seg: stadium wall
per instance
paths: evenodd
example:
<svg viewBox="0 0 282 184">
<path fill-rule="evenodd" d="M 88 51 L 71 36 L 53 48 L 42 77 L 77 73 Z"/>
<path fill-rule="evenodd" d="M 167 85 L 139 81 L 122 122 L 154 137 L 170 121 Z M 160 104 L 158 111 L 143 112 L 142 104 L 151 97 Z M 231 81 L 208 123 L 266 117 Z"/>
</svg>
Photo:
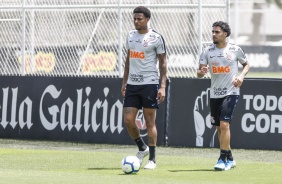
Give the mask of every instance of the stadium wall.
<svg viewBox="0 0 282 184">
<path fill-rule="evenodd" d="M 122 108 L 122 97 L 120 91 L 122 79 L 116 78 L 72 77 L 62 77 L 0 76 L 1 81 L 0 116 L 0 138 L 62 141 L 111 144 L 134 144 L 123 125 Z M 209 93 L 210 79 L 197 79 L 171 78 L 168 82 L 167 100 L 161 104 L 157 114 L 156 122 L 158 130 L 158 145 L 165 146 L 198 147 L 219 147 L 216 130 L 209 123 L 209 104 L 208 97 Z M 234 114 L 234 118 L 231 124 L 231 146 L 235 148 L 272 150 L 282 150 L 282 145 L 279 141 L 282 133 L 282 101 L 280 79 L 245 79 L 244 84 L 241 89 L 241 95 Z M 147 142 L 146 128 L 142 111 L 139 111 L 136 122 L 143 137 Z"/>
</svg>

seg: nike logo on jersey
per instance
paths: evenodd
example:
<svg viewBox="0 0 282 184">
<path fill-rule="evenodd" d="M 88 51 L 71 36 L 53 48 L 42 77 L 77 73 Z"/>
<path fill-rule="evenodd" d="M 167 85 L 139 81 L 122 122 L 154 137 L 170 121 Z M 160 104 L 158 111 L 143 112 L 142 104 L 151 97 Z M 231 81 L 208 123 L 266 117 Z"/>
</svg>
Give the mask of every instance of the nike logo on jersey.
<svg viewBox="0 0 282 184">
<path fill-rule="evenodd" d="M 215 56 L 210 56 L 210 58 L 213 58 L 217 56 Z"/>
<path fill-rule="evenodd" d="M 135 42 L 140 43 L 142 43 L 140 39 L 139 40 L 135 40 L 135 41 Z M 128 40 L 130 41 L 128 42 L 133 42 L 134 40 Z"/>
</svg>

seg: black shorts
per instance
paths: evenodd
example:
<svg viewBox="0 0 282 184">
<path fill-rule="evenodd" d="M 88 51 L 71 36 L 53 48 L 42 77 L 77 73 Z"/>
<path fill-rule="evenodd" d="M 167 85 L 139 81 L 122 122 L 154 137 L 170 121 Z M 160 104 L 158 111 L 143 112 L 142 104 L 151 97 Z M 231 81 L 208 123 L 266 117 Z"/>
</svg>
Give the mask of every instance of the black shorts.
<svg viewBox="0 0 282 184">
<path fill-rule="evenodd" d="M 157 95 L 159 87 L 159 85 L 158 84 L 138 85 L 133 85 L 127 84 L 126 86 L 125 99 L 124 97 L 123 107 L 134 107 L 140 109 L 142 109 L 142 107 L 147 108 L 154 108 L 158 109 L 159 108 L 157 100 Z"/>
<path fill-rule="evenodd" d="M 222 98 L 210 98 L 210 108 L 211 124 L 215 126 L 220 126 L 220 121 L 223 121 L 231 123 L 231 122 L 236 105 L 238 101 L 239 95 L 230 95 Z"/>
</svg>

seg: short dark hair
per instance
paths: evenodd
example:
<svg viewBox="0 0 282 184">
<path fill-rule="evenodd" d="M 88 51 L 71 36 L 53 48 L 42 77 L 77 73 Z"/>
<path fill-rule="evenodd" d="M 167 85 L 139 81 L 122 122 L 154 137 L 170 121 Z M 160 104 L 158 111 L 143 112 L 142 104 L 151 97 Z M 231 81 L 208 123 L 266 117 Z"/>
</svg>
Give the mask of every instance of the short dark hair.
<svg viewBox="0 0 282 184">
<path fill-rule="evenodd" d="M 213 27 L 217 26 L 221 28 L 223 31 L 227 33 L 227 37 L 230 36 L 231 32 L 230 25 L 229 27 L 228 23 L 221 21 L 216 21 L 218 22 L 214 22 L 212 26 Z"/>
<path fill-rule="evenodd" d="M 137 13 L 143 13 L 146 18 L 150 18 L 151 17 L 151 13 L 149 9 L 147 7 L 141 6 L 139 6 L 135 8 L 133 12 L 134 14 Z"/>
</svg>

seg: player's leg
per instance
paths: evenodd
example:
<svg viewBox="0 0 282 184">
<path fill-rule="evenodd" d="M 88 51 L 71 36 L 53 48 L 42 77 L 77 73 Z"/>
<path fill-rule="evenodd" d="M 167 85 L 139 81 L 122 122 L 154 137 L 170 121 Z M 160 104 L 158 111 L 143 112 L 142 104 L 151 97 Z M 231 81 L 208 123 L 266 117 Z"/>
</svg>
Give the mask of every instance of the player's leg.
<svg viewBox="0 0 282 184">
<path fill-rule="evenodd" d="M 218 138 L 220 146 L 220 150 L 224 149 L 221 147 L 225 147 L 221 144 L 220 138 L 221 140 L 221 127 L 219 126 L 216 127 L 217 129 Z M 227 156 L 227 160 L 231 158 L 233 161 L 232 153 L 231 152 L 230 141 L 229 141 L 229 145 L 227 151 L 228 149 Z M 222 153 L 222 152 L 220 152 L 220 156 L 219 159 L 221 157 Z M 230 131 L 229 133 L 229 138 L 230 140 Z M 225 153 L 223 151 L 223 154 L 227 154 Z M 226 157 L 224 156 L 222 159 L 223 159 Z"/>
<path fill-rule="evenodd" d="M 233 114 L 238 100 L 238 96 L 236 95 L 231 95 L 225 97 L 222 103 L 222 109 L 220 118 L 221 122 L 220 125 L 221 135 L 220 139 L 221 143 L 221 157 L 226 159 L 225 166 L 225 170 L 229 170 L 234 167 L 235 167 L 236 164 L 234 160 L 231 152 L 230 139 L 231 135 L 230 134 L 230 124 L 233 117 Z"/>
<path fill-rule="evenodd" d="M 139 129 L 138 128 L 135 123 L 136 116 L 138 111 L 138 109 L 133 107 L 124 107 L 123 111 L 124 115 L 124 122 L 129 134 L 134 140 L 140 137 Z"/>
<path fill-rule="evenodd" d="M 221 146 L 221 134 L 220 123 L 219 116 L 220 118 L 221 107 L 222 99 L 212 99 L 211 97 L 210 102 L 210 106 L 211 124 L 214 126 L 216 126 L 218 137 L 219 143 Z M 225 170 L 225 159 L 224 161 L 221 157 L 221 149 L 220 151 L 220 155 L 215 166 L 214 167 L 215 170 L 219 170 L 220 171 Z"/>
<path fill-rule="evenodd" d="M 145 119 L 147 130 L 148 141 L 149 151 L 149 159 L 148 164 L 143 168 L 148 169 L 155 169 L 156 165 L 156 158 L 155 152 L 156 154 L 157 135 L 157 129 L 155 123 L 156 113 L 156 109 L 148 108 L 143 108 L 143 111 Z"/>
<path fill-rule="evenodd" d="M 156 154 L 157 134 L 157 130 L 155 122 L 156 116 L 156 110 L 158 107 L 157 98 L 156 100 L 158 89 L 158 85 L 146 85 L 146 88 L 144 88 L 143 93 L 142 104 L 143 108 L 143 112 L 146 124 L 148 136 L 149 155 L 149 159 L 148 164 L 143 168 L 148 169 L 155 169 L 156 167 Z"/>
<path fill-rule="evenodd" d="M 220 128 L 222 133 L 221 136 L 221 157 L 226 160 L 225 165 L 225 170 L 230 170 L 230 169 L 235 167 L 236 165 L 236 163 L 234 159 L 233 158 L 230 145 L 230 123 L 228 122 L 221 121 L 221 124 Z"/>
<path fill-rule="evenodd" d="M 157 142 L 157 130 L 155 122 L 156 114 L 156 109 L 154 109 L 144 108 L 143 111 L 145 119 L 147 129 L 148 137 L 148 146 L 151 147 L 155 147 Z M 155 162 L 155 157 L 151 157 L 150 161 L 151 160 L 154 160 Z"/>
<path fill-rule="evenodd" d="M 233 160 L 232 154 L 231 151 L 231 146 L 229 145 L 227 156 L 227 159 L 232 159 Z M 220 126 L 215 127 L 217 128 L 217 131 L 219 143 L 220 143 L 221 132 L 220 127 Z"/>
<path fill-rule="evenodd" d="M 141 164 L 142 164 L 143 158 L 149 154 L 149 149 L 148 147 L 140 136 L 140 132 L 135 122 L 138 111 L 142 106 L 142 100 L 140 96 L 138 95 L 140 86 L 128 85 L 127 84 L 126 92 L 124 100 L 124 122 L 129 134 L 134 140 L 137 145 L 139 150 L 137 153 L 137 157 L 138 157 Z"/>
<path fill-rule="evenodd" d="M 215 170 L 221 171 L 225 170 L 225 162 L 226 158 L 224 157 L 225 155 L 225 153 L 221 148 L 222 143 L 221 138 L 222 137 L 221 126 L 216 126 L 217 130 L 218 136 L 220 147 L 220 155 L 216 164 L 214 167 Z"/>
<path fill-rule="evenodd" d="M 140 132 L 135 122 L 136 117 L 138 110 L 137 108 L 129 107 L 125 107 L 124 110 L 124 121 L 129 134 L 134 140 L 137 145 L 139 150 L 136 155 L 138 158 L 141 165 L 143 161 L 143 158 L 149 154 L 149 149 L 147 145 L 144 142 L 142 138 L 141 136 L 140 138 Z"/>
<path fill-rule="evenodd" d="M 221 133 L 220 126 L 216 126 L 218 137 L 219 143 L 220 145 L 220 141 Z"/>
<path fill-rule="evenodd" d="M 234 168 L 236 167 L 236 163 L 233 157 L 231 147 L 230 145 L 228 151 L 227 155 L 226 170 L 230 170 L 228 169 L 231 168 L 229 169 Z"/>
<path fill-rule="evenodd" d="M 219 126 L 220 131 L 220 135 L 219 139 L 220 143 L 220 149 L 223 150 L 228 150 L 230 147 L 230 131 L 229 122 L 221 121 L 220 122 L 220 128 Z"/>
<path fill-rule="evenodd" d="M 220 125 L 218 129 L 219 129 L 220 133 L 219 141 L 220 143 L 220 159 L 224 161 L 225 163 L 226 161 L 228 150 L 230 146 L 230 133 L 229 122 L 221 121 L 220 120 Z"/>
</svg>

